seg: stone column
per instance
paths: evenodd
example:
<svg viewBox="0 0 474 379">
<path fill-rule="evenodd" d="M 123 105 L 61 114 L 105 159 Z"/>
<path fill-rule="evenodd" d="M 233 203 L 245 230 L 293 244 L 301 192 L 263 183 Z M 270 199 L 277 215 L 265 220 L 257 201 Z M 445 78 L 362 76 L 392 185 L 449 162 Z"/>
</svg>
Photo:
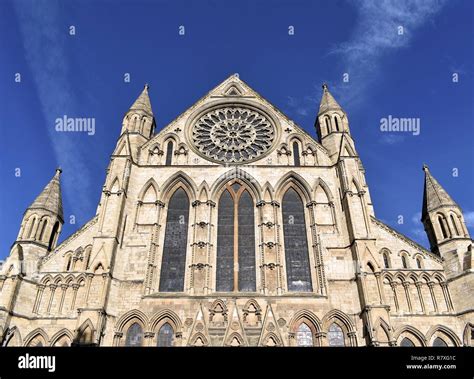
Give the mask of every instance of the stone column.
<svg viewBox="0 0 474 379">
<path fill-rule="evenodd" d="M 68 286 L 67 284 L 62 284 L 61 286 L 61 290 L 62 290 L 60 302 L 59 309 L 59 314 L 61 314 L 65 298 L 66 294 L 66 293 Z"/>
<path fill-rule="evenodd" d="M 376 279 L 377 287 L 379 295 L 380 303 L 381 304 L 386 304 L 386 301 L 384 292 L 382 286 L 381 276 L 381 272 L 375 272 L 374 274 Z"/>
<path fill-rule="evenodd" d="M 447 306 L 448 312 L 453 312 L 454 310 L 450 296 L 447 284 L 446 282 L 441 282 L 440 285 L 442 289 L 445 300 Z"/>
<path fill-rule="evenodd" d="M 153 343 L 154 341 L 155 333 L 153 332 L 145 332 L 144 335 L 144 343 L 143 345 L 147 347 L 150 347 L 154 345 Z"/>
<path fill-rule="evenodd" d="M 404 283 L 403 281 L 403 286 L 404 288 L 407 301 L 408 307 L 410 313 L 413 313 L 413 311 L 410 294 L 409 289 L 410 283 L 405 281 Z"/>
<path fill-rule="evenodd" d="M 92 281 L 94 277 L 94 274 L 92 273 L 87 273 L 86 276 L 87 276 L 86 283 L 85 299 L 85 303 L 87 304 L 89 299 L 89 295 Z"/>
<path fill-rule="evenodd" d="M 390 283 L 394 296 L 394 300 L 397 314 L 399 311 L 399 304 L 397 294 L 397 290 L 396 292 L 397 283 L 393 281 Z"/>
<path fill-rule="evenodd" d="M 434 284 L 433 282 L 429 282 L 428 285 L 431 296 L 433 303 L 436 314 L 437 312 L 438 314 L 439 310 L 436 298 L 434 291 Z"/>
<path fill-rule="evenodd" d="M 313 248 L 313 254 L 315 262 L 315 266 L 317 279 L 317 286 L 316 290 L 321 296 L 326 294 L 325 278 L 324 265 L 322 255 L 322 250 L 319 235 L 316 228 L 316 221 L 315 212 L 316 202 L 312 201 L 306 205 L 309 210 L 310 218 L 310 226 L 312 239 L 311 244 Z"/>
<path fill-rule="evenodd" d="M 41 303 L 42 298 L 45 287 L 45 285 L 38 285 L 38 289 L 37 294 L 34 305 L 33 309 L 33 313 L 36 314 L 38 313 L 39 307 Z"/>
<path fill-rule="evenodd" d="M 78 290 L 79 289 L 79 285 L 78 284 L 74 284 L 72 285 L 73 291 L 73 295 L 71 303 L 70 310 L 73 310 L 75 306 L 76 299 Z"/>
<path fill-rule="evenodd" d="M 121 332 L 115 332 L 113 340 L 113 346 L 118 346 L 122 345 L 120 343 L 123 336 L 123 333 Z"/>
<path fill-rule="evenodd" d="M 420 302 L 422 310 L 422 311 L 425 315 L 427 313 L 423 297 L 422 288 L 422 283 L 419 281 L 415 282 L 415 283 Z"/>
<path fill-rule="evenodd" d="M 49 286 L 50 290 L 50 297 L 46 312 L 47 314 L 48 312 L 49 315 L 50 311 L 54 297 L 55 291 L 57 287 L 55 284 L 52 284 Z"/>
</svg>

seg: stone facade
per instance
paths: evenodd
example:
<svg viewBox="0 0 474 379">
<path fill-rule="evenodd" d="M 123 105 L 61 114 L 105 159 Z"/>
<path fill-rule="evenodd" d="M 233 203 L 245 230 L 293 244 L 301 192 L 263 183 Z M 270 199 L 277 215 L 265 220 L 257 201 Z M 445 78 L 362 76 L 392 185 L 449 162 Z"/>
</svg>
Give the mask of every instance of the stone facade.
<svg viewBox="0 0 474 379">
<path fill-rule="evenodd" d="M 25 213 L 19 234 L 0 273 L 0 342 L 5 346 L 67 346 L 73 344 L 109 346 L 138 345 L 211 346 L 321 346 L 474 345 L 474 281 L 472 245 L 461 210 L 425 168 L 425 198 L 422 219 L 430 239 L 431 252 L 376 219 L 363 167 L 350 133 L 347 115 L 325 87 L 316 121 L 317 141 L 233 74 L 157 134 L 147 86 L 124 117 L 121 134 L 111 158 L 96 215 L 60 245 L 56 245 L 63 221 L 59 171 Z M 241 199 L 236 208 L 225 208 L 224 196 Z M 244 195 L 251 206 L 244 213 Z"/>
</svg>

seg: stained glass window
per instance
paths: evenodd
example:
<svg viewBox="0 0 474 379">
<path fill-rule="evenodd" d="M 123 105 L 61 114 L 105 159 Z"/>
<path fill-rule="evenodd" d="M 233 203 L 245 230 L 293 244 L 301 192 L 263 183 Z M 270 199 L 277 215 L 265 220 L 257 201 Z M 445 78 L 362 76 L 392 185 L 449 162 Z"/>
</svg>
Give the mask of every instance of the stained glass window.
<svg viewBox="0 0 474 379">
<path fill-rule="evenodd" d="M 234 290 L 234 222 L 234 202 L 232 197 L 227 189 L 221 196 L 218 207 L 218 226 L 217 230 L 218 234 L 217 245 L 217 263 L 216 282 L 217 291 L 225 292 Z"/>
<path fill-rule="evenodd" d="M 221 196 L 218 207 L 218 223 L 216 289 L 220 292 L 231 292 L 236 290 L 249 292 L 256 291 L 255 245 L 254 202 L 249 192 L 243 188 L 238 183 L 234 183 L 225 190 Z"/>
<path fill-rule="evenodd" d="M 142 344 L 143 336 L 143 332 L 142 328 L 139 324 L 135 322 L 129 328 L 127 332 L 126 337 L 125 346 L 130 346 L 134 347 L 143 345 Z"/>
<path fill-rule="evenodd" d="M 433 347 L 448 347 L 447 343 L 442 339 L 438 337 L 437 336 L 433 342 Z"/>
<path fill-rule="evenodd" d="M 189 214 L 189 200 L 185 191 L 180 187 L 173 195 L 169 201 L 165 233 L 160 281 L 160 292 L 182 292 L 184 289 L 184 282 L 187 241 Z"/>
<path fill-rule="evenodd" d="M 301 323 L 297 330 L 296 337 L 297 345 L 300 346 L 313 346 L 313 337 L 312 332 L 308 325 L 305 323 Z"/>
<path fill-rule="evenodd" d="M 248 191 L 244 191 L 240 197 L 238 205 L 238 283 L 239 291 L 255 291 L 256 287 L 255 276 L 256 276 L 255 265 L 255 241 L 254 218 L 254 206 L 253 201 Z"/>
<path fill-rule="evenodd" d="M 158 333 L 157 346 L 162 347 L 168 347 L 173 345 L 173 339 L 174 331 L 170 324 L 169 323 L 165 323 L 160 329 Z"/>
<path fill-rule="evenodd" d="M 293 145 L 294 164 L 296 166 L 300 166 L 300 157 L 299 146 L 297 142 L 294 142 Z"/>
<path fill-rule="evenodd" d="M 403 347 L 413 347 L 415 346 L 413 342 L 408 338 L 406 337 L 402 339 L 400 346 Z"/>
<path fill-rule="evenodd" d="M 166 161 L 165 165 L 170 166 L 172 162 L 173 148 L 173 142 L 171 141 L 169 141 L 167 145 L 166 160 Z"/>
<path fill-rule="evenodd" d="M 308 248 L 304 210 L 303 202 L 298 194 L 294 189 L 290 188 L 284 195 L 282 204 L 283 226 L 285 249 L 285 256 L 287 275 L 288 291 L 298 291 L 311 292 L 312 288 Z"/>
<path fill-rule="evenodd" d="M 335 323 L 334 323 L 330 326 L 328 334 L 329 346 L 343 346 L 345 345 L 344 340 L 344 335 L 343 331 L 341 327 Z"/>
</svg>

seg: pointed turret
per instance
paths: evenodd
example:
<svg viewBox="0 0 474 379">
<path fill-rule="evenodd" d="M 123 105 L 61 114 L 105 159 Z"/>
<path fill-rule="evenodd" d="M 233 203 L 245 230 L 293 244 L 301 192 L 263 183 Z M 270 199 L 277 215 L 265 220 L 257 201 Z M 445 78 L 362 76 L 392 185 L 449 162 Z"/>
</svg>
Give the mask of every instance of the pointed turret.
<svg viewBox="0 0 474 379">
<path fill-rule="evenodd" d="M 39 260 L 50 251 L 55 248 L 64 222 L 60 178 L 62 170 L 58 167 L 55 174 L 29 207 L 25 211 L 17 238 L 11 249 L 8 262 L 18 268 L 17 272 L 26 275 L 36 271 Z"/>
<path fill-rule="evenodd" d="M 318 115 L 331 111 L 339 111 L 343 113 L 344 113 L 343 109 L 342 108 L 337 102 L 329 91 L 328 86 L 325 82 L 322 86 L 323 90 L 323 93 L 321 101 L 319 110 Z"/>
<path fill-rule="evenodd" d="M 121 134 L 127 132 L 130 134 L 138 134 L 148 139 L 154 134 L 155 122 L 148 91 L 149 87 L 147 83 L 143 90 L 125 115 L 122 128 Z"/>
<path fill-rule="evenodd" d="M 423 170 L 425 173 L 425 179 L 423 200 L 422 211 L 422 220 L 431 212 L 443 207 L 455 207 L 459 209 L 459 207 L 433 176 L 431 174 L 427 165 L 423 165 Z"/>
<path fill-rule="evenodd" d="M 334 161 L 338 160 L 340 156 L 356 156 L 354 143 L 351 137 L 349 127 L 347 115 L 342 108 L 329 91 L 327 83 L 322 85 L 323 92 L 315 125 L 320 142 L 328 151 L 331 157 Z"/>
<path fill-rule="evenodd" d="M 63 221 L 63 213 L 62 198 L 60 184 L 60 176 L 62 172 L 61 168 L 57 168 L 54 176 L 39 195 L 27 209 L 30 210 L 39 210 L 48 211 L 55 215 L 57 215 L 60 220 Z"/>
<path fill-rule="evenodd" d="M 153 113 L 149 96 L 148 92 L 149 86 L 148 84 L 145 84 L 144 88 L 140 95 L 139 96 L 135 101 L 130 108 L 130 110 L 135 110 L 142 111 L 150 115 L 151 116 L 153 116 Z"/>
<path fill-rule="evenodd" d="M 455 256 L 456 265 L 451 267 L 458 267 L 458 271 L 462 267 L 462 263 L 459 258 L 471 243 L 468 231 L 466 227 L 463 215 L 462 210 L 446 191 L 432 175 L 427 165 L 423 165 L 423 170 L 425 174 L 425 178 L 421 220 L 423 223 L 433 252 L 442 256 L 447 260 Z"/>
<path fill-rule="evenodd" d="M 55 247 L 61 228 L 64 222 L 60 177 L 62 170 L 58 167 L 53 177 L 24 213 L 23 219 L 17 241 L 30 241 L 47 248 L 48 251 Z"/>
</svg>

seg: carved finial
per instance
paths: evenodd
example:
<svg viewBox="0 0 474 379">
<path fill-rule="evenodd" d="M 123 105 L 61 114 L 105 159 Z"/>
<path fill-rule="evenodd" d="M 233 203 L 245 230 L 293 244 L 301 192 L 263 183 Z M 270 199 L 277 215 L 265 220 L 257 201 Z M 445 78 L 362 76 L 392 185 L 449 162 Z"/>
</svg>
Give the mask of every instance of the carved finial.
<svg viewBox="0 0 474 379">
<path fill-rule="evenodd" d="M 146 82 L 144 87 L 147 91 L 149 88 L 149 84 L 147 83 Z"/>
<path fill-rule="evenodd" d="M 323 83 L 322 85 L 322 89 L 325 91 L 328 91 L 328 87 L 327 83 Z"/>
<path fill-rule="evenodd" d="M 57 170 L 55 170 L 57 175 L 60 175 L 62 173 L 62 169 L 60 166 L 55 169 Z"/>
<path fill-rule="evenodd" d="M 428 166 L 425 164 L 423 164 L 423 171 L 425 171 L 425 172 L 429 170 Z"/>
</svg>

